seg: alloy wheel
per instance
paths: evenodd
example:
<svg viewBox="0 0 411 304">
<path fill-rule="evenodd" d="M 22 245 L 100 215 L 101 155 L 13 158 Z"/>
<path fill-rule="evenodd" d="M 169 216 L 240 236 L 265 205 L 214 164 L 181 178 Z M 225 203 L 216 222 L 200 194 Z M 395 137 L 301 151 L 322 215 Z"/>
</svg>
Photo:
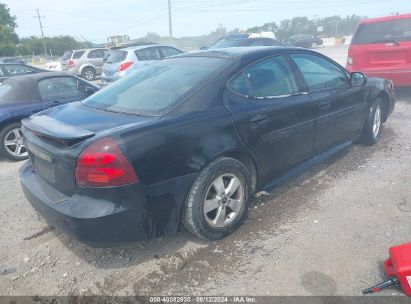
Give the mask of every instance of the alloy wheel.
<svg viewBox="0 0 411 304">
<path fill-rule="evenodd" d="M 20 128 L 16 128 L 11 130 L 6 134 L 4 141 L 4 145 L 6 152 L 13 156 L 20 157 L 24 157 L 28 155 L 28 153 L 23 143 L 23 137 L 22 132 Z"/>
<path fill-rule="evenodd" d="M 379 105 L 378 104 L 375 110 L 373 124 L 373 136 L 376 138 L 378 135 L 380 130 L 381 124 L 381 106 Z"/>
<path fill-rule="evenodd" d="M 227 226 L 236 219 L 242 209 L 245 202 L 244 197 L 244 189 L 239 178 L 232 174 L 225 174 L 216 178 L 212 183 L 207 192 L 203 205 L 203 213 L 207 222 L 210 226 L 219 228 Z"/>
</svg>

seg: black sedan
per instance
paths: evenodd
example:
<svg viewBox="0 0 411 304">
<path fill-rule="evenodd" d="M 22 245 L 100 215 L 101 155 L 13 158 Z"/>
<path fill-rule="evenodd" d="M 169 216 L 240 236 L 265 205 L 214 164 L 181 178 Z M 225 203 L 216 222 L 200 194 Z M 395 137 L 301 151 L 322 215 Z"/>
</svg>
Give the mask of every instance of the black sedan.
<svg viewBox="0 0 411 304">
<path fill-rule="evenodd" d="M 86 242 L 93 244 L 114 243 L 151 238 L 175 233 L 182 224 L 195 235 L 208 240 L 220 239 L 231 233 L 240 223 L 254 192 L 271 188 L 287 177 L 298 172 L 359 140 L 371 144 L 378 142 L 382 124 L 393 110 L 395 105 L 392 81 L 367 77 L 360 73 L 349 73 L 342 67 L 325 56 L 303 49 L 271 47 L 225 49 L 180 55 L 151 64 L 82 101 L 44 111 L 23 121 L 23 132 L 30 159 L 20 170 L 21 185 L 29 201 L 50 223 Z"/>
<path fill-rule="evenodd" d="M 46 72 L 44 70 L 27 65 L 23 64 L 11 63 L 2 63 L 4 64 L 0 64 L 0 83 L 1 83 L 8 78 L 11 77 L 22 75 L 33 74 L 42 72 Z"/>
<path fill-rule="evenodd" d="M 287 41 L 290 46 L 301 47 L 306 48 L 310 48 L 314 49 L 322 45 L 323 45 L 323 41 L 321 38 L 310 35 L 303 34 L 299 34 L 291 37 Z"/>
<path fill-rule="evenodd" d="M 96 92 L 99 88 L 81 79 L 66 73 L 58 72 L 44 72 L 35 74 L 22 76 L 15 76 L 4 81 L 0 88 L 0 154 L 14 160 L 20 160 L 25 159 L 29 156 L 23 143 L 23 139 L 21 131 L 21 119 L 28 117 L 33 114 L 40 111 L 70 102 L 81 100 Z"/>
</svg>

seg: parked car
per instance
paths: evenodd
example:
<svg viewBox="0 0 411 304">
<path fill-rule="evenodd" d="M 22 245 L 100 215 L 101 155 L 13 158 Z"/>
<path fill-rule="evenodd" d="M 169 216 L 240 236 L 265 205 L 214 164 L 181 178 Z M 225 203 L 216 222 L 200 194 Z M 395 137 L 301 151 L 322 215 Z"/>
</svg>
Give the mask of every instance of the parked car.
<svg viewBox="0 0 411 304">
<path fill-rule="evenodd" d="M 381 18 L 368 19 L 361 21 L 355 33 L 348 51 L 347 69 L 350 71 L 356 70 L 361 71 L 370 76 L 377 76 L 393 80 L 395 86 L 411 86 L 411 14 L 398 15 Z"/>
<path fill-rule="evenodd" d="M 5 80 L 10 77 L 22 75 L 31 74 L 42 72 L 46 71 L 44 70 L 27 65 L 23 64 L 17 64 L 11 63 L 9 64 L 0 64 L 0 84 Z"/>
<path fill-rule="evenodd" d="M 367 78 L 361 73 L 350 73 L 329 58 L 310 50 L 281 47 L 223 49 L 185 54 L 161 60 L 140 68 L 139 72 L 124 78 L 81 102 L 77 102 L 41 112 L 23 121 L 23 132 L 30 159 L 20 170 L 20 181 L 26 196 L 33 206 L 52 224 L 86 242 L 98 245 L 151 238 L 176 233 L 181 223 L 191 232 L 199 237 L 210 240 L 222 239 L 239 226 L 254 192 L 271 188 L 285 178 L 341 150 L 360 139 L 369 144 L 378 142 L 381 132 L 381 124 L 387 120 L 395 105 L 392 81 L 376 78 Z"/>
<path fill-rule="evenodd" d="M 26 64 L 26 62 L 23 58 L 19 57 L 6 57 L 1 60 L 1 63 L 5 63 L 22 64 Z"/>
<path fill-rule="evenodd" d="M 77 50 L 69 51 L 64 54 L 62 58 L 61 65 L 62 71 L 64 71 L 74 75 L 79 76 L 89 81 L 94 80 L 96 76 L 101 74 L 103 63 L 103 59 L 105 54 L 111 50 L 104 48 L 98 48 L 96 49 L 89 49 Z"/>
<path fill-rule="evenodd" d="M 291 46 L 307 48 L 311 48 L 314 49 L 322 45 L 323 45 L 323 41 L 321 38 L 310 35 L 302 34 L 299 34 L 292 36 L 287 40 L 287 44 Z"/>
<path fill-rule="evenodd" d="M 4 81 L 0 88 L 0 154 L 14 160 L 21 160 L 27 158 L 27 151 L 23 143 L 21 129 L 21 119 L 25 118 L 39 111 L 74 101 L 81 100 L 97 91 L 98 87 L 79 78 L 65 73 L 57 72 L 42 72 L 29 75 L 12 77 Z"/>
<path fill-rule="evenodd" d="M 182 51 L 170 46 L 149 44 L 150 45 L 143 45 L 135 46 L 123 49 L 113 50 L 110 52 L 110 56 L 104 64 L 102 70 L 103 70 L 101 78 L 104 85 L 115 81 L 133 72 L 133 71 L 141 69 L 141 67 L 157 60 L 183 53 Z"/>
<path fill-rule="evenodd" d="M 237 35 L 231 35 L 220 39 L 214 44 L 208 48 L 205 47 L 201 50 L 221 48 L 238 47 L 262 46 L 284 46 L 284 44 L 276 39 L 260 37 L 256 38 L 247 38 L 250 36 L 247 34 L 241 34 Z"/>
</svg>

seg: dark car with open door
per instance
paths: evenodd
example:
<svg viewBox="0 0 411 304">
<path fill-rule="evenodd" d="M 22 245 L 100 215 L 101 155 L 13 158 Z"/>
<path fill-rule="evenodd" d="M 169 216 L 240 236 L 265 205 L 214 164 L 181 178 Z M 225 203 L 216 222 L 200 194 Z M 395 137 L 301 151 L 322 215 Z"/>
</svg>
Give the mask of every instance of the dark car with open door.
<svg viewBox="0 0 411 304">
<path fill-rule="evenodd" d="M 227 236 L 241 223 L 253 193 L 263 189 L 270 189 L 289 176 L 296 173 L 360 140 L 369 144 L 377 143 L 381 133 L 381 124 L 387 120 L 395 105 L 392 82 L 377 78 L 367 78 L 361 73 L 348 73 L 344 68 L 325 56 L 305 49 L 278 47 L 221 49 L 181 55 L 154 62 L 84 100 L 44 111 L 23 120 L 23 132 L 30 159 L 20 170 L 20 182 L 28 200 L 51 224 L 84 241 L 93 244 L 119 243 L 131 240 L 143 240 L 175 233 L 182 223 L 191 233 L 208 240 L 216 240 Z"/>
<path fill-rule="evenodd" d="M 30 75 L 20 76 L 16 76 L 5 80 L 0 87 L 0 154 L 14 160 L 20 160 L 28 158 L 28 153 L 23 143 L 20 120 L 33 114 L 46 109 L 71 102 L 81 100 L 89 96 L 98 90 L 98 87 L 79 78 L 66 73 L 56 72 L 43 72 Z"/>
</svg>

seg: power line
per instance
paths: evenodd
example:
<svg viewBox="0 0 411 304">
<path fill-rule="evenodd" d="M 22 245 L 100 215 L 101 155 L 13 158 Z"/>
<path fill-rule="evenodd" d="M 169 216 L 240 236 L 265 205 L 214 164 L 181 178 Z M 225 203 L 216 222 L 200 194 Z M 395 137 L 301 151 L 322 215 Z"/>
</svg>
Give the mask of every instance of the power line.
<svg viewBox="0 0 411 304">
<path fill-rule="evenodd" d="M 38 18 L 39 23 L 41 31 L 42 38 L 44 50 L 45 58 L 47 58 L 47 50 L 44 36 L 43 27 L 41 22 L 41 18 L 45 18 L 44 16 L 40 16 L 39 9 L 36 9 L 37 13 L 37 16 L 33 16 L 34 18 Z"/>
</svg>

